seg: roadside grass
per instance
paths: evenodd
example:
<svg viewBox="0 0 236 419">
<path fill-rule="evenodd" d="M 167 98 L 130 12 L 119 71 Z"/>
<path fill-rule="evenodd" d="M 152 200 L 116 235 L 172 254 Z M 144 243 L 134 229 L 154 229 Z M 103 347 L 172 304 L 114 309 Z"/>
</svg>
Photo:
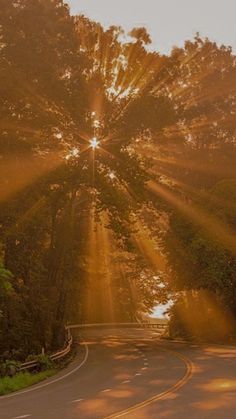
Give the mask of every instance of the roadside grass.
<svg viewBox="0 0 236 419">
<path fill-rule="evenodd" d="M 37 373 L 33 374 L 29 373 L 30 372 L 19 373 L 12 377 L 6 377 L 0 378 L 0 395 L 4 395 L 27 387 L 37 383 L 53 375 L 57 372 L 57 369 L 53 368 L 55 369 L 51 369 Z"/>
</svg>

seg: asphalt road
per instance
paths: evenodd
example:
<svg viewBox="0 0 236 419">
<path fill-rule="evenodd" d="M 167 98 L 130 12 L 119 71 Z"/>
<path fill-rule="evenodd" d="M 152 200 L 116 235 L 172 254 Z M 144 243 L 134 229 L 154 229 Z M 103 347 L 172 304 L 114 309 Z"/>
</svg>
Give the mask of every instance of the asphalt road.
<svg viewBox="0 0 236 419">
<path fill-rule="evenodd" d="M 236 347 L 208 346 L 199 346 L 161 341 L 155 332 L 149 330 L 131 329 L 113 330 L 90 330 L 83 334 L 84 342 L 79 348 L 79 355 L 68 367 L 57 375 L 29 389 L 11 395 L 0 397 L 0 419 L 30 418 L 35 419 L 68 419 L 131 418 L 143 419 L 147 418 L 182 419 L 236 419 Z"/>
</svg>

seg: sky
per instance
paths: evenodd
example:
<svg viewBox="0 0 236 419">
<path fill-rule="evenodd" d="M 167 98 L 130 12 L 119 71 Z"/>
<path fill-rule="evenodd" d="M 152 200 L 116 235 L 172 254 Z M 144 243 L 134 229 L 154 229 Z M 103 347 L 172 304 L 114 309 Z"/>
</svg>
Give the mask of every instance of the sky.
<svg viewBox="0 0 236 419">
<path fill-rule="evenodd" d="M 166 318 L 168 316 L 165 313 L 167 309 L 169 309 L 171 306 L 171 301 L 170 303 L 164 304 L 160 304 L 154 308 L 152 315 L 152 317 L 162 318 Z"/>
<path fill-rule="evenodd" d="M 185 40 L 192 38 L 197 31 L 203 36 L 215 41 L 219 44 L 231 45 L 235 54 L 236 50 L 236 31 L 235 27 L 236 7 L 236 0 L 67 0 L 73 14 L 84 14 L 92 19 L 100 22 L 106 27 L 113 25 L 121 25 L 127 32 L 133 27 L 142 26 L 146 26 L 152 38 L 154 48 L 163 53 L 169 53 L 173 45 L 182 46 Z"/>
</svg>

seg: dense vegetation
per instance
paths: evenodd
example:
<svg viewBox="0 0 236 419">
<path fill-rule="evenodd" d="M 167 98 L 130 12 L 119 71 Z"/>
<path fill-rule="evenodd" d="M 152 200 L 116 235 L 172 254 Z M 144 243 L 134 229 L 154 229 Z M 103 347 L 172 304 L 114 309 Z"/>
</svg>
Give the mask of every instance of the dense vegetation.
<svg viewBox="0 0 236 419">
<path fill-rule="evenodd" d="M 176 301 L 172 313 L 172 328 L 182 333 L 201 334 L 202 325 L 197 316 L 190 322 L 187 313 L 191 304 L 201 308 L 204 317 L 209 307 L 212 311 L 211 322 L 223 317 L 222 330 L 227 334 L 233 333 L 236 314 L 236 241 L 234 237 L 236 208 L 235 144 L 236 94 L 236 59 L 227 47 L 220 47 L 197 34 L 194 40 L 186 42 L 184 48 L 174 48 L 168 57 L 148 50 L 150 37 L 144 28 L 135 28 L 126 39 L 121 27 L 111 27 L 107 30 L 83 16 L 71 17 L 67 6 L 61 0 L 0 0 L 0 105 L 1 113 L 0 136 L 0 247 L 0 349 L 19 357 L 43 347 L 50 350 L 64 340 L 63 325 L 68 322 L 120 320 L 132 320 L 151 310 L 155 304 L 172 298 Z M 99 140 L 99 148 L 91 147 L 91 138 Z"/>
</svg>

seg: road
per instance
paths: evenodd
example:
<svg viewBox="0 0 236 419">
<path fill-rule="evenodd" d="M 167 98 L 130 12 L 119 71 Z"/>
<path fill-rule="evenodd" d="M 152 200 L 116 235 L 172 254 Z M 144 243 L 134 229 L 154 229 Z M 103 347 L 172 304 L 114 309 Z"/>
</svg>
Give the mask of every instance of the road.
<svg viewBox="0 0 236 419">
<path fill-rule="evenodd" d="M 236 419 L 236 348 L 210 345 L 206 346 L 200 346 L 160 340 L 156 332 L 150 330 L 134 329 L 121 329 L 107 330 L 89 330 L 83 333 L 83 342 L 79 347 L 79 354 L 70 366 L 55 376 L 29 389 L 0 398 L 0 419 L 30 418 L 35 419 L 81 419 L 118 418 L 143 419 L 147 418 L 180 419 Z"/>
</svg>

